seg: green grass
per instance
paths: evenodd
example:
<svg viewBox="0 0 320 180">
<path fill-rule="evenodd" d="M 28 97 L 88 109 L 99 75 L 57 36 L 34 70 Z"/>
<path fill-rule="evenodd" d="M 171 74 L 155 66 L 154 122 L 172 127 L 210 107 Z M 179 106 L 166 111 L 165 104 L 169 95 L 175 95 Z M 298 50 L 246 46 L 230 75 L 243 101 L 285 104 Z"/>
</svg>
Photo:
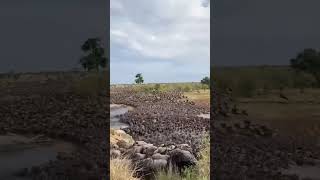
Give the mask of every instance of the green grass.
<svg viewBox="0 0 320 180">
<path fill-rule="evenodd" d="M 315 79 L 309 74 L 296 72 L 288 66 L 253 66 L 251 67 L 216 67 L 211 69 L 213 76 L 212 78 L 215 80 L 217 88 L 224 90 L 227 88 L 231 88 L 233 91 L 233 96 L 240 97 L 251 97 L 257 94 L 261 93 L 268 94 L 269 91 L 283 88 L 287 88 L 292 89 L 292 88 L 301 89 L 308 88 L 317 87 Z"/>
<path fill-rule="evenodd" d="M 231 95 L 240 109 L 245 109 L 249 114 L 248 118 L 254 122 L 266 124 L 274 129 L 278 130 L 278 134 L 293 137 L 298 141 L 302 141 L 312 143 L 319 143 L 320 129 L 320 89 L 314 78 L 309 74 L 296 72 L 288 66 L 254 66 L 250 67 L 216 67 L 212 68 L 213 78 L 216 82 L 216 87 L 224 92 L 228 88 L 232 89 Z M 289 99 L 288 101 L 280 97 L 280 93 Z"/>
<path fill-rule="evenodd" d="M 152 83 L 144 84 L 120 85 L 114 85 L 110 87 L 124 87 L 128 86 L 133 88 L 139 91 L 148 92 L 163 92 L 177 90 L 184 92 L 199 91 L 208 89 L 208 86 L 197 82 L 192 82 L 188 83 Z"/>
<path fill-rule="evenodd" d="M 73 81 L 73 89 L 74 93 L 83 96 L 95 96 L 99 94 L 100 93 L 106 92 L 108 86 L 107 82 L 108 83 L 107 79 L 108 77 L 106 72 L 102 72 L 104 73 L 88 73 L 87 76 L 83 77 L 84 78 L 78 79 Z"/>
</svg>

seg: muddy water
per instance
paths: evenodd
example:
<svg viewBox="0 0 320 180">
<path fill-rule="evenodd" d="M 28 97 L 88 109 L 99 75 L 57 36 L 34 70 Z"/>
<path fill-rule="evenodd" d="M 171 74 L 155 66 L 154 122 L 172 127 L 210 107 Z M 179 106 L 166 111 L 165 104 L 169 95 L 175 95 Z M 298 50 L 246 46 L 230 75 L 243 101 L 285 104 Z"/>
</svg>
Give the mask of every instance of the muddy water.
<svg viewBox="0 0 320 180">
<path fill-rule="evenodd" d="M 210 119 L 210 114 L 201 114 L 197 116 L 200 117 L 207 119 Z"/>
<path fill-rule="evenodd" d="M 117 129 L 128 127 L 128 124 L 120 122 L 120 115 L 122 115 L 133 109 L 132 107 L 118 104 L 111 104 L 110 107 L 110 128 Z"/>
<path fill-rule="evenodd" d="M 7 180 L 28 180 L 31 178 L 21 177 L 17 176 L 16 174 L 25 168 L 29 169 L 33 166 L 37 166 L 50 161 L 51 160 L 55 160 L 58 152 L 64 152 L 69 153 L 73 151 L 75 147 L 70 143 L 58 140 L 54 140 L 39 136 L 25 136 L 14 134 L 9 134 L 5 135 L 0 135 L 0 179 Z"/>
</svg>

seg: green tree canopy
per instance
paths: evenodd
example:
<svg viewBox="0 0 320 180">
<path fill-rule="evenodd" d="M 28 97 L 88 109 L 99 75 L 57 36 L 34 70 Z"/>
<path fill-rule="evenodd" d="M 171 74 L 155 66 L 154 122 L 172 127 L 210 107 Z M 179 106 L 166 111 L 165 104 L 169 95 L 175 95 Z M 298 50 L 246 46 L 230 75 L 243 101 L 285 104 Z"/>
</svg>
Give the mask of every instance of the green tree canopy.
<svg viewBox="0 0 320 180">
<path fill-rule="evenodd" d="M 309 49 L 305 49 L 301 52 L 297 54 L 296 58 L 290 59 L 291 67 L 296 70 L 306 72 L 310 74 L 316 79 L 318 86 L 320 85 L 320 52 L 314 49 L 308 48 Z"/>
<path fill-rule="evenodd" d="M 210 78 L 206 76 L 207 77 L 205 77 L 201 80 L 201 84 L 204 84 L 209 86 L 210 84 Z"/>
<path fill-rule="evenodd" d="M 135 78 L 137 78 L 135 80 L 136 84 L 140 84 L 144 83 L 144 81 L 143 77 L 141 73 L 137 73 L 139 74 L 136 74 Z"/>
<path fill-rule="evenodd" d="M 89 39 L 85 41 L 83 45 L 81 47 L 82 51 L 86 54 L 80 59 L 80 62 L 83 68 L 88 71 L 95 70 L 98 72 L 100 69 L 101 68 L 105 68 L 107 64 L 107 59 L 105 56 L 105 52 L 101 45 L 101 42 L 99 38 L 89 38 Z"/>
</svg>

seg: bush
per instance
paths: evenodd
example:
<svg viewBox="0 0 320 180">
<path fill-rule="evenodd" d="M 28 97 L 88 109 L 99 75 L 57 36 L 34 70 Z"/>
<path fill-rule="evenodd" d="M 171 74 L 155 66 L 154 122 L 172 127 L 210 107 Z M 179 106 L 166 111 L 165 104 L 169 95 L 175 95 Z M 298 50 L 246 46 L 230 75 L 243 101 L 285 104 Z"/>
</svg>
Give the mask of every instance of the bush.
<svg viewBox="0 0 320 180">
<path fill-rule="evenodd" d="M 107 87 L 109 85 L 107 80 L 107 76 L 106 73 L 90 73 L 86 76 L 80 79 L 74 81 L 73 89 L 74 89 L 75 94 L 83 96 L 96 96 L 102 93 L 106 93 Z"/>
<path fill-rule="evenodd" d="M 154 88 L 155 90 L 155 91 L 159 92 L 161 87 L 160 84 L 156 84 Z"/>
</svg>

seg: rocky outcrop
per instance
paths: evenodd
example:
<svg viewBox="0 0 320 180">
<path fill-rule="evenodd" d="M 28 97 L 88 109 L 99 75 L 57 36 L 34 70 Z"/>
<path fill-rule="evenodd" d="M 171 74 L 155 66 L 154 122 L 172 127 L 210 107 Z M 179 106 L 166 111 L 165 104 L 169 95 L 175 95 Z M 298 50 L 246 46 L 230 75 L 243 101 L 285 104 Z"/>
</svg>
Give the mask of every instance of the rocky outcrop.
<svg viewBox="0 0 320 180">
<path fill-rule="evenodd" d="M 181 170 L 187 167 L 191 166 L 196 165 L 197 161 L 194 155 L 190 152 L 191 148 L 189 145 L 185 144 L 165 146 L 166 145 L 157 146 L 147 143 L 143 141 L 137 141 L 132 144 L 132 142 L 125 139 L 128 139 L 129 135 L 126 135 L 124 141 L 120 139 L 116 142 L 122 142 L 118 146 L 114 146 L 110 151 L 110 157 L 113 158 L 126 157 L 132 160 L 132 161 L 137 168 L 137 176 L 142 176 L 145 178 L 152 177 L 157 172 L 161 170 L 167 170 L 170 168 L 176 168 L 177 170 Z M 123 133 L 120 129 L 121 135 Z"/>
</svg>

